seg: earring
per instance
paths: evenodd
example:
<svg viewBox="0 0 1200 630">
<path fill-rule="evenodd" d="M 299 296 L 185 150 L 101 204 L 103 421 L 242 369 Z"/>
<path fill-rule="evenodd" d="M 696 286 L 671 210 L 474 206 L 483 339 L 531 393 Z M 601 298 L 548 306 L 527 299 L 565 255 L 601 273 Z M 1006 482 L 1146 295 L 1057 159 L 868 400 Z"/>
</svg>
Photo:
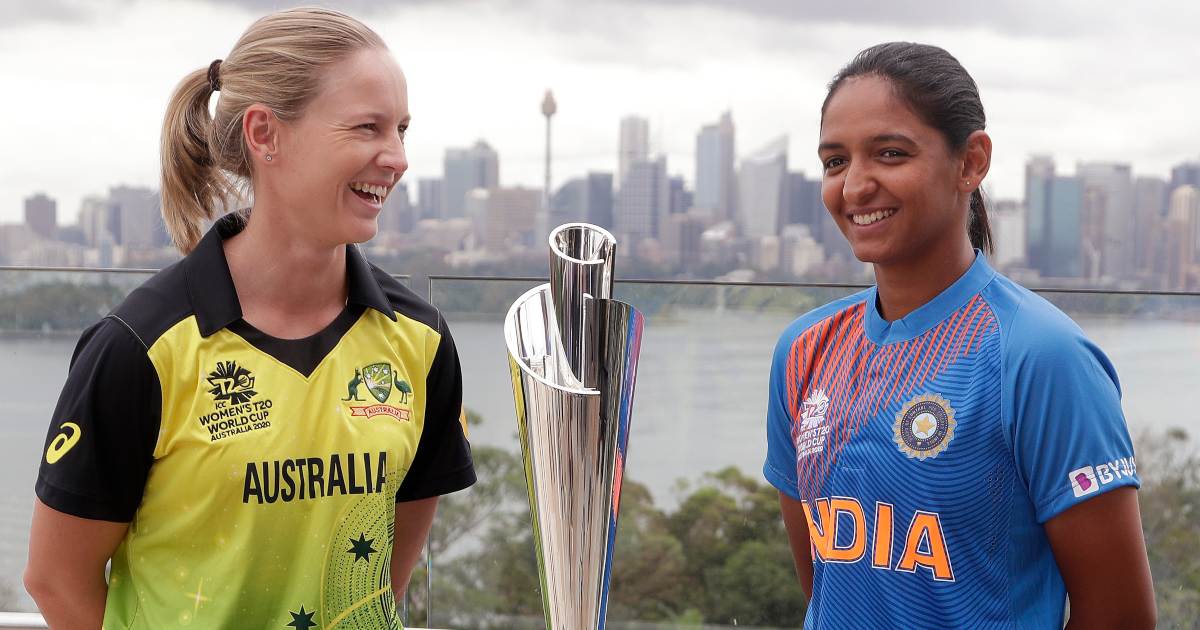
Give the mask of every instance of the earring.
<svg viewBox="0 0 1200 630">
<path fill-rule="evenodd" d="M 971 185 L 971 181 L 969 180 L 965 180 L 965 184 L 968 186 L 970 186 Z M 268 155 L 268 160 L 270 159 Z"/>
<path fill-rule="evenodd" d="M 270 154 L 266 154 L 265 159 L 268 162 L 272 160 L 272 156 Z"/>
</svg>

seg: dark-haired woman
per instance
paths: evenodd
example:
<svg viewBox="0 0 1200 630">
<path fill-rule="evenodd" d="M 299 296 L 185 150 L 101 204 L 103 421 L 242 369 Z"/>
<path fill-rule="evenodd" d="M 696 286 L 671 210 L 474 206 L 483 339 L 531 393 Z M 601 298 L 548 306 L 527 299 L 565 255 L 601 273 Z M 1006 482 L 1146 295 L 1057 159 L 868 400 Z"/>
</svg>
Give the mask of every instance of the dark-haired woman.
<svg viewBox="0 0 1200 630">
<path fill-rule="evenodd" d="M 803 589 L 810 599 L 805 628 L 1061 628 L 1068 596 L 1071 628 L 1153 628 L 1156 610 L 1138 509 L 1136 460 L 1121 409 L 1118 378 L 1109 360 L 1063 312 L 991 269 L 985 257 L 992 245 L 980 186 L 989 169 L 992 148 L 976 83 L 954 58 L 939 47 L 894 42 L 864 50 L 834 78 L 823 106 L 818 153 L 823 166 L 822 199 L 860 260 L 873 264 L 877 286 L 809 312 L 785 330 L 774 354 L 770 389 L 766 478 L 776 487 Z"/>
</svg>

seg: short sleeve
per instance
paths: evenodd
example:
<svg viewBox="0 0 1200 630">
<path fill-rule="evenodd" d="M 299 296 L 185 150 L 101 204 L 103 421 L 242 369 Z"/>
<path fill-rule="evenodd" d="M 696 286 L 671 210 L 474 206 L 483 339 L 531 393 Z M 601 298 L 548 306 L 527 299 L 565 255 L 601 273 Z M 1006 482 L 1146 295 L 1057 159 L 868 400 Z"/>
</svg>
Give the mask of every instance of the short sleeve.
<svg viewBox="0 0 1200 630">
<path fill-rule="evenodd" d="M 1140 487 L 1132 444 L 1121 407 L 1119 384 L 1114 368 L 1102 351 L 1085 337 L 1079 327 L 1053 324 L 1045 327 L 1026 326 L 1024 332 L 1037 338 L 1017 338 L 1005 379 L 1012 416 L 1014 457 L 1034 505 L 1038 522 L 1043 523 L 1071 507 L 1099 494 L 1124 486 Z"/>
<path fill-rule="evenodd" d="M 763 471 L 765 477 L 769 483 L 785 494 L 799 501 L 795 443 L 792 438 L 792 430 L 793 418 L 788 408 L 787 381 L 786 376 L 787 358 L 790 353 L 792 338 L 791 334 L 785 334 L 778 343 L 774 352 L 770 371 L 767 412 L 767 456 Z"/>
<path fill-rule="evenodd" d="M 145 348 L 127 327 L 110 317 L 93 326 L 82 335 L 72 359 L 67 379 L 55 409 L 42 455 L 36 490 L 39 499 L 54 510 L 85 518 L 121 522 L 131 522 L 141 500 L 156 444 L 161 411 L 161 392 L 157 374 L 147 355 Z"/>
<path fill-rule="evenodd" d="M 440 339 L 426 382 L 426 399 L 424 427 L 412 464 L 397 493 L 396 502 L 412 501 L 450 493 L 469 487 L 476 482 L 470 448 L 465 432 L 462 405 L 462 379 L 460 363 L 452 337 L 444 320 L 439 316 L 438 320 Z"/>
</svg>

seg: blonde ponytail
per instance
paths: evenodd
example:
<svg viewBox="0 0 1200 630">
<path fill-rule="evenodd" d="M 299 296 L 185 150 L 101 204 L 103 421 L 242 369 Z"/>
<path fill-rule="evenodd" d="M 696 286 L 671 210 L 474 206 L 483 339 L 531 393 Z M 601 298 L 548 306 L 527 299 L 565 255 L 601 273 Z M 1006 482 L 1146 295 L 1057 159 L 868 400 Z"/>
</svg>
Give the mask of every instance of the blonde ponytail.
<svg viewBox="0 0 1200 630">
<path fill-rule="evenodd" d="M 162 215 L 175 246 L 185 254 L 193 250 L 201 236 L 202 225 L 234 198 L 239 184 L 249 184 L 251 166 L 242 134 L 242 119 L 247 108 L 257 102 L 267 106 L 281 121 L 297 120 L 320 86 L 321 70 L 363 49 L 374 47 L 387 49 L 381 38 L 364 24 L 342 13 L 322 8 L 299 8 L 277 12 L 259 19 L 247 29 L 224 61 L 189 73 L 176 88 L 169 102 L 162 129 L 161 145 Z M 214 116 L 210 116 L 208 106 L 216 86 L 220 88 Z"/>
</svg>

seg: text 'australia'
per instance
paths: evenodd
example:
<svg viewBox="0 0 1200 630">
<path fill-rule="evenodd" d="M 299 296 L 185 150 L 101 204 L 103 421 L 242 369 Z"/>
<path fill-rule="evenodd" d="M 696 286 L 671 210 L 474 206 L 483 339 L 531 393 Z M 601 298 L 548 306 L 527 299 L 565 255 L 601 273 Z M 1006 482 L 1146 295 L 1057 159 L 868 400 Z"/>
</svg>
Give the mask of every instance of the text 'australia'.
<svg viewBox="0 0 1200 630">
<path fill-rule="evenodd" d="M 327 459 L 316 457 L 254 462 L 247 462 L 244 482 L 243 503 L 250 503 L 253 499 L 257 504 L 313 499 L 330 496 L 377 493 L 386 488 L 386 452 L 378 452 L 374 456 L 370 453 L 331 454 Z"/>
</svg>

